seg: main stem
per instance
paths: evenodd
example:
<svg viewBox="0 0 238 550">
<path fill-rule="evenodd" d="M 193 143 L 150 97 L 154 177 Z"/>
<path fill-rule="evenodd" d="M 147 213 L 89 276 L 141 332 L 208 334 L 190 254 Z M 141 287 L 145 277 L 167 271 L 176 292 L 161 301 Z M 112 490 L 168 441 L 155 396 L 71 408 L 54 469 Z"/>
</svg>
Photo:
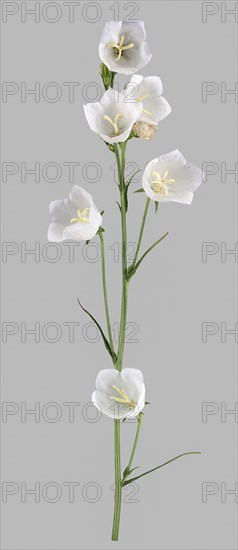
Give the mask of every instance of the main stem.
<svg viewBox="0 0 238 550">
<path fill-rule="evenodd" d="M 121 212 L 122 242 L 122 292 L 121 311 L 120 328 L 117 361 L 115 367 L 118 371 L 121 371 L 125 339 L 126 323 L 127 314 L 128 292 L 127 267 L 127 236 L 126 213 L 126 190 L 124 178 L 125 160 L 125 155 L 126 143 L 121 143 L 121 159 L 117 143 L 115 146 L 115 151 L 118 169 L 119 185 L 121 202 L 120 206 Z M 112 541 L 118 541 L 119 533 L 121 509 L 122 489 L 121 471 L 120 432 L 120 420 L 114 419 L 114 453 L 115 475 L 115 492 L 114 513 L 112 533 Z"/>
<path fill-rule="evenodd" d="M 105 309 L 107 326 L 110 345 L 110 346 L 113 352 L 114 351 L 114 347 L 112 333 L 110 319 L 108 300 L 107 291 L 106 277 L 105 258 L 105 251 L 103 234 L 101 231 L 99 234 L 101 245 L 102 266 L 102 273 L 103 289 L 104 297 Z"/>
<path fill-rule="evenodd" d="M 120 444 L 120 420 L 114 419 L 114 454 L 115 476 L 115 482 L 114 505 L 114 512 L 112 534 L 112 541 L 118 541 L 119 535 L 120 522 L 121 508 L 122 492 L 121 475 L 121 467 Z"/>
<path fill-rule="evenodd" d="M 121 216 L 122 238 L 122 292 L 121 311 L 120 330 L 119 335 L 118 356 L 116 366 L 117 370 L 121 371 L 125 340 L 126 322 L 127 317 L 128 295 L 127 263 L 127 234 L 126 211 L 126 190 L 124 178 L 125 163 L 125 159 L 126 141 L 121 144 L 121 161 L 117 144 L 115 147 L 118 168 L 119 182 L 120 193 L 121 203 Z"/>
</svg>

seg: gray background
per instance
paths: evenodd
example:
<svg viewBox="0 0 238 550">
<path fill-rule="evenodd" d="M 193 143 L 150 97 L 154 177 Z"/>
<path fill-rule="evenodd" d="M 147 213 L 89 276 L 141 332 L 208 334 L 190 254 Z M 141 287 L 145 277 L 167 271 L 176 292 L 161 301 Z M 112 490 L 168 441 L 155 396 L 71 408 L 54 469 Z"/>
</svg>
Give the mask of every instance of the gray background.
<svg viewBox="0 0 238 550">
<path fill-rule="evenodd" d="M 221 423 L 220 404 L 233 408 L 236 400 L 236 349 L 234 336 L 228 336 L 225 343 L 221 342 L 220 323 L 232 329 L 237 318 L 235 294 L 236 266 L 233 255 L 221 262 L 221 241 L 232 249 L 236 240 L 236 185 L 232 174 L 222 184 L 220 166 L 223 161 L 232 170 L 236 159 L 235 96 L 227 96 L 227 102 L 221 102 L 220 83 L 225 82 L 228 88 L 234 88 L 236 63 L 235 42 L 236 25 L 233 15 L 221 22 L 221 2 L 216 2 L 219 9 L 205 24 L 202 20 L 202 3 L 194 1 L 138 1 L 136 17 L 145 21 L 148 41 L 153 55 L 151 62 L 141 72 L 145 75 L 160 75 L 164 86 L 164 95 L 172 107 L 172 114 L 160 124 L 158 133 L 151 143 L 134 140 L 128 146 L 127 160 L 136 163 L 143 171 L 148 161 L 178 147 L 189 161 L 201 167 L 204 162 L 216 162 L 219 169 L 197 192 L 191 207 L 177 204 L 161 205 L 157 217 L 151 207 L 143 243 L 143 250 L 167 230 L 170 235 L 141 267 L 130 286 L 128 321 L 138 325 L 137 342 L 126 343 L 124 366 L 137 367 L 144 371 L 148 402 L 135 462 L 144 471 L 181 452 L 201 449 L 202 456 L 187 457 L 141 480 L 136 495 L 127 498 L 133 487 L 125 494 L 123 508 L 119 543 L 110 542 L 113 504 L 113 422 L 104 416 L 99 422 L 86 422 L 82 415 L 83 408 L 90 400 L 98 370 L 112 366 L 101 341 L 91 342 L 95 332 L 86 333 L 88 320 L 77 306 L 76 296 L 104 323 L 100 261 L 86 261 L 83 246 L 77 248 L 74 262 L 68 262 L 67 248 L 62 244 L 62 258 L 54 263 L 45 260 L 42 250 L 47 242 L 48 205 L 51 200 L 66 197 L 71 186 L 66 169 L 57 183 L 48 183 L 42 175 L 38 184 L 30 174 L 24 184 L 19 172 L 2 185 L 3 207 L 3 241 L 31 247 L 40 242 L 40 262 L 31 255 L 24 264 L 20 252 L 8 257 L 3 266 L 2 322 L 27 323 L 28 327 L 54 322 L 62 327 L 62 337 L 54 344 L 41 337 L 38 344 L 31 335 L 22 344 L 20 330 L 3 344 L 2 397 L 4 402 L 26 403 L 29 408 L 39 401 L 41 409 L 49 402 L 56 402 L 63 412 L 59 422 L 47 422 L 42 415 L 37 424 L 31 414 L 23 424 L 19 413 L 10 417 L 2 426 L 3 449 L 2 480 L 32 486 L 54 482 L 63 488 L 61 500 L 51 504 L 42 497 L 38 505 L 30 495 L 24 505 L 19 492 L 2 505 L 2 549 L 169 549 L 237 549 L 235 495 L 221 503 L 221 482 L 231 489 L 236 481 L 236 424 L 231 414 Z M 105 210 L 104 221 L 112 323 L 119 322 L 120 294 L 120 264 L 114 260 L 114 244 L 120 241 L 120 223 L 113 169 L 114 157 L 90 130 L 84 117 L 82 106 L 86 99 L 84 85 L 92 81 L 100 84 L 98 44 L 105 21 L 113 19 L 113 2 L 97 2 L 98 21 L 91 23 L 83 17 L 95 19 L 95 5 L 87 8 L 84 1 L 76 9 L 74 23 L 68 23 L 68 12 L 61 1 L 62 17 L 54 24 L 41 19 L 37 24 L 30 15 L 24 25 L 18 12 L 2 25 L 4 54 L 2 74 L 3 82 L 26 82 L 28 87 L 39 81 L 41 88 L 48 82 L 57 82 L 62 88 L 62 98 L 54 104 L 41 98 L 38 104 L 31 95 L 23 104 L 19 92 L 12 96 L 3 105 L 4 143 L 2 161 L 29 164 L 55 162 L 61 166 L 68 161 L 79 162 L 74 181 L 91 192 L 98 207 Z M 129 241 L 136 241 L 145 197 L 131 194 L 128 223 Z M 127 423 L 122 427 L 122 457 L 125 468 L 136 425 Z M 89 183 L 85 179 L 85 164 L 97 162 L 103 171 L 99 182 Z M 91 482 L 101 485 L 102 496 L 99 502 L 91 503 L 85 498 L 85 485 Z M 219 332 L 202 343 L 202 325 L 205 321 L 218 323 Z M 202 423 L 202 402 L 216 402 L 220 411 Z M 202 102 L 202 82 L 218 82 L 219 92 Z M 202 242 L 218 242 L 219 252 L 202 262 Z M 202 483 L 217 482 L 218 492 L 202 503 Z M 70 503 L 63 482 L 79 482 L 74 503 Z M 79 402 L 74 422 L 70 423 L 63 402 Z M 64 322 L 79 322 L 73 344 L 69 342 Z M 75 101 L 70 103 L 64 82 L 80 82 L 75 90 Z M 131 13 L 133 6 L 120 2 L 120 20 Z M 87 255 L 92 258 L 97 249 L 90 248 Z M 233 8 L 234 2 L 225 2 L 227 8 Z M 142 186 L 139 180 L 131 189 Z M 36 3 L 27 1 L 28 8 Z"/>
</svg>

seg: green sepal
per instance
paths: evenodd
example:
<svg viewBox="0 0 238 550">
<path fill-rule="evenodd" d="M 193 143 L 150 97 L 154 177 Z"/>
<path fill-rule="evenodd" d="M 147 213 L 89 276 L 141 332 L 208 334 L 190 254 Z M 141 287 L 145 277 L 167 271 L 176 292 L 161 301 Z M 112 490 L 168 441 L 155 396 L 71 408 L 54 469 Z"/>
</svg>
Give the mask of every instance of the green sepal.
<svg viewBox="0 0 238 550">
<path fill-rule="evenodd" d="M 98 229 L 97 234 L 99 234 L 105 232 L 105 230 L 101 225 Z"/>
<path fill-rule="evenodd" d="M 114 145 L 109 143 L 105 142 L 106 143 L 108 148 L 111 152 L 115 153 L 115 149 Z"/>
<path fill-rule="evenodd" d="M 159 204 L 158 201 L 155 201 L 155 215 L 157 213 Z"/>
<path fill-rule="evenodd" d="M 137 135 L 132 131 L 129 136 L 127 140 L 128 141 L 131 139 L 135 138 L 139 138 L 139 136 Z"/>
<path fill-rule="evenodd" d="M 99 330 L 103 340 L 105 346 L 112 359 L 114 364 L 116 364 L 117 359 L 117 355 L 115 353 L 111 348 L 110 344 L 105 335 L 102 328 L 94 317 L 87 309 L 83 307 L 78 298 L 77 299 L 78 303 L 82 309 L 93 321 L 96 325 Z"/>
<path fill-rule="evenodd" d="M 112 73 L 104 63 L 101 63 L 100 66 L 100 73 L 99 73 L 103 81 L 103 82 L 105 89 L 106 90 L 110 87 L 112 78 Z"/>
</svg>

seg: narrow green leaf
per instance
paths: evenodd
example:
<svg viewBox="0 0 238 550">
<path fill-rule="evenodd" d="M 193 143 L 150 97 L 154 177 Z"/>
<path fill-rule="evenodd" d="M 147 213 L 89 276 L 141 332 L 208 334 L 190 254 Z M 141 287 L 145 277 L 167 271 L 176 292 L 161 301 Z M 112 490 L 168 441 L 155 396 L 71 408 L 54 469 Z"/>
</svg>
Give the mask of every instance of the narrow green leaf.
<svg viewBox="0 0 238 550">
<path fill-rule="evenodd" d="M 159 239 L 150 247 L 147 250 L 138 261 L 132 270 L 131 271 L 129 267 L 128 274 L 129 278 L 133 275 L 134 275 L 136 271 L 145 257 L 146 257 L 149 252 L 153 250 L 153 248 L 159 244 L 168 234 L 168 232 L 167 232 Z"/>
<path fill-rule="evenodd" d="M 94 317 L 87 309 L 83 307 L 78 298 L 77 299 L 78 303 L 82 309 L 93 321 L 96 325 L 100 332 L 105 346 L 112 359 L 114 364 L 116 363 L 117 357 L 115 353 L 112 349 L 111 350 L 110 344 L 105 335 L 102 328 Z"/>
<path fill-rule="evenodd" d="M 121 206 L 117 200 L 116 203 L 118 205 L 120 212 L 121 210 Z"/>
<path fill-rule="evenodd" d="M 160 465 L 133 478 L 124 482 L 123 481 L 123 485 L 126 485 L 131 483 L 142 477 L 159 469 L 180 458 L 184 456 L 190 455 L 201 454 L 201 452 L 186 452 L 175 457 Z"/>
<path fill-rule="evenodd" d="M 125 203 L 126 213 L 128 210 L 128 193 L 129 187 L 135 175 L 139 172 L 141 172 L 141 170 L 137 170 L 131 177 L 128 181 L 129 182 L 125 183 Z"/>
<path fill-rule="evenodd" d="M 126 181 L 126 187 L 128 190 L 130 183 L 131 185 L 131 183 L 133 179 L 136 174 L 142 171 L 141 169 L 140 169 L 136 171 L 131 177 L 128 181 L 127 183 Z"/>
<path fill-rule="evenodd" d="M 134 193 L 139 193 L 144 192 L 144 189 L 142 188 L 139 189 L 134 191 Z"/>
<path fill-rule="evenodd" d="M 155 201 L 155 215 L 157 213 L 159 204 L 158 201 Z"/>
</svg>

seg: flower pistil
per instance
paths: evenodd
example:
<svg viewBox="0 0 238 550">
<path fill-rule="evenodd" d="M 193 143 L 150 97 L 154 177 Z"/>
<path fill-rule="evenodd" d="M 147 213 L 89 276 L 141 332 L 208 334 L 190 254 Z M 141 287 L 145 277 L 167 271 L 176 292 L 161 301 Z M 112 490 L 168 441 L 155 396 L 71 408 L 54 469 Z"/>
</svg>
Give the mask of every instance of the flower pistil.
<svg viewBox="0 0 238 550">
<path fill-rule="evenodd" d="M 114 130 L 115 136 L 118 135 L 119 131 L 118 125 L 117 123 L 120 118 L 123 118 L 123 115 L 121 114 L 117 114 L 114 119 L 114 122 L 112 118 L 107 115 L 104 115 L 104 120 L 105 120 L 111 124 Z"/>
<path fill-rule="evenodd" d="M 129 44 L 124 46 L 125 35 L 120 36 L 120 40 L 119 44 L 112 43 L 108 44 L 108 47 L 113 49 L 116 55 L 117 53 L 116 61 L 119 61 L 121 58 L 123 54 L 123 51 L 130 49 L 134 47 L 134 43 L 133 42 Z"/>
</svg>

